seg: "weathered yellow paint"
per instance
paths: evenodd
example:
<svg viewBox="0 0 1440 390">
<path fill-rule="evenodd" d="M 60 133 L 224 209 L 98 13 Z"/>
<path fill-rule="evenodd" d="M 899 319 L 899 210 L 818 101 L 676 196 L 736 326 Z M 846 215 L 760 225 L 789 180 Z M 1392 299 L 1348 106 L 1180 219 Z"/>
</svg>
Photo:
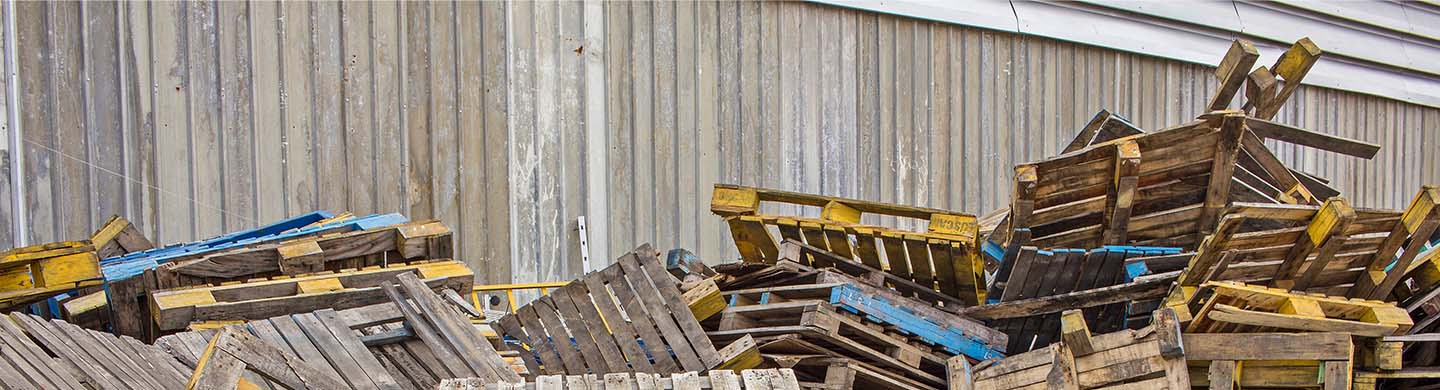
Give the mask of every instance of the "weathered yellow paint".
<svg viewBox="0 0 1440 390">
<path fill-rule="evenodd" d="M 282 259 L 296 258 L 305 256 L 323 254 L 323 251 L 316 240 L 305 240 L 286 243 L 278 247 L 277 251 Z"/>
<path fill-rule="evenodd" d="M 852 223 L 860 223 L 861 217 L 861 212 L 852 207 L 836 201 L 832 200 L 823 207 L 821 213 L 821 218 L 826 220 L 837 221 Z"/>
<path fill-rule="evenodd" d="M 724 216 L 732 215 L 753 214 L 758 209 L 759 199 L 758 193 L 753 189 L 746 188 L 742 189 L 715 187 L 712 193 L 712 201 L 711 208 L 712 212 Z"/>
<path fill-rule="evenodd" d="M 178 290 L 165 293 L 152 295 L 152 307 L 162 310 L 179 307 L 213 304 L 217 302 L 209 289 L 198 288 L 196 289 Z"/>
<path fill-rule="evenodd" d="M 1307 317 L 1323 318 L 1326 316 L 1323 311 L 1315 300 L 1301 297 L 1292 297 L 1284 301 L 1277 310 L 1277 313 L 1284 314 L 1290 314 Z"/>
<path fill-rule="evenodd" d="M 38 287 L 56 286 L 88 280 L 98 279 L 102 277 L 99 260 L 93 251 L 88 251 L 41 260 L 31 267 L 34 284 Z"/>
<path fill-rule="evenodd" d="M 966 240 L 972 240 L 977 237 L 979 228 L 977 217 L 967 215 L 941 214 L 931 214 L 928 231 L 934 233 L 949 235 L 960 237 Z"/>
<path fill-rule="evenodd" d="M 314 293 L 319 293 L 343 290 L 346 288 L 337 278 L 330 278 L 328 279 L 322 279 L 304 280 L 297 283 L 297 289 L 301 294 Z"/>
<path fill-rule="evenodd" d="M 1407 232 L 1413 233 L 1418 229 L 1420 224 L 1430 217 L 1433 212 L 1437 210 L 1437 203 L 1440 203 L 1440 187 L 1430 186 L 1425 186 L 1413 200 L 1404 213 L 1402 217 L 1402 221 L 1405 226 Z"/>
</svg>

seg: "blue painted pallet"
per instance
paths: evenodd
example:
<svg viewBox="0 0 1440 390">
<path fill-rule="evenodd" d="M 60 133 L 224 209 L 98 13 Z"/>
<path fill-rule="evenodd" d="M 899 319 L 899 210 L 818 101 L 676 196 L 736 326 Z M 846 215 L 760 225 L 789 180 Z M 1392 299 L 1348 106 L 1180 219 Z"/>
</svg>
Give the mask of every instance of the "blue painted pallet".
<svg viewBox="0 0 1440 390">
<path fill-rule="evenodd" d="M 316 211 L 257 228 L 227 234 L 209 239 L 126 254 L 101 260 L 102 271 L 107 283 L 130 278 L 141 274 L 145 271 L 183 256 L 190 256 L 236 248 L 260 242 L 279 240 L 307 235 L 334 229 L 361 230 L 409 222 L 407 218 L 399 214 L 391 214 L 373 215 L 314 226 L 308 226 L 334 216 L 329 211 Z"/>
<path fill-rule="evenodd" d="M 864 316 L 871 321 L 893 326 L 901 333 L 918 338 L 928 343 L 944 348 L 951 353 L 964 355 L 971 358 L 981 360 L 1004 357 L 1003 351 L 985 345 L 980 339 L 971 336 L 958 329 L 933 322 L 918 314 L 904 307 L 895 305 L 885 299 L 865 294 L 858 288 L 848 285 L 832 287 L 830 299 L 831 304 L 849 312 Z M 1000 349 L 1005 346 L 995 346 Z"/>
<path fill-rule="evenodd" d="M 1154 256 L 1169 255 L 1181 253 L 1181 248 L 1169 247 L 1120 246 L 1105 246 L 1102 250 L 1113 251 L 1121 251 L 1126 253 L 1126 258 L 1146 256 Z M 1126 281 L 1128 282 L 1139 276 L 1151 273 L 1144 262 L 1134 262 L 1125 264 L 1126 272 Z"/>
</svg>

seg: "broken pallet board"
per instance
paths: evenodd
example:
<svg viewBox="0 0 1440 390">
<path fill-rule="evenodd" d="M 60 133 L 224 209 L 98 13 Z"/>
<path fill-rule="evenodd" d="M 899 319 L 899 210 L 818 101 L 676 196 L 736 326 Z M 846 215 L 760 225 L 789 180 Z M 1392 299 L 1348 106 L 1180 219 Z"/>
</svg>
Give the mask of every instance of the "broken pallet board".
<svg viewBox="0 0 1440 390">
<path fill-rule="evenodd" d="M 1414 324 L 1407 312 L 1393 304 L 1387 302 L 1299 293 L 1279 289 L 1248 285 L 1236 282 L 1208 282 L 1199 289 L 1196 300 L 1191 307 L 1196 309 L 1194 317 L 1187 325 L 1186 331 L 1193 333 L 1240 333 L 1263 332 L 1274 330 L 1292 331 L 1338 332 L 1360 336 L 1375 337 L 1403 334 Z"/>
<path fill-rule="evenodd" d="M 85 287 L 102 284 L 102 274 L 94 248 L 89 241 L 64 241 L 31 246 L 13 249 L 0 253 L 0 287 L 0 309 L 13 310 L 17 307 L 51 298 L 56 295 Z"/>
<path fill-rule="evenodd" d="M 383 302 L 386 298 L 379 285 L 401 273 L 418 273 L 425 283 L 435 289 L 446 288 L 461 291 L 470 291 L 474 274 L 462 263 L 450 259 L 429 262 L 322 273 L 307 276 L 266 280 L 207 287 L 197 287 L 153 292 L 150 305 L 154 324 L 160 332 L 184 329 L 194 323 L 256 320 L 284 314 L 328 308 L 343 309 Z"/>
</svg>

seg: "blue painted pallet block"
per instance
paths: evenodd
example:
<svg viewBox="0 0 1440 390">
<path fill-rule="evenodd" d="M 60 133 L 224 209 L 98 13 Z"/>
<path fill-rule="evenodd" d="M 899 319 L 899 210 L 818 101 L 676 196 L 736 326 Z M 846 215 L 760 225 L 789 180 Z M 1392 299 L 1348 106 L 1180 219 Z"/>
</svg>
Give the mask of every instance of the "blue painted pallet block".
<svg viewBox="0 0 1440 390">
<path fill-rule="evenodd" d="M 958 329 L 933 322 L 904 307 L 893 304 L 885 299 L 865 294 L 858 288 L 848 285 L 832 287 L 830 299 L 832 305 L 855 314 L 864 316 L 871 321 L 893 326 L 900 332 L 936 346 L 944 348 L 951 353 L 960 354 L 979 360 L 1004 357 L 1003 351 L 985 345 L 980 339 L 966 334 Z"/>
</svg>

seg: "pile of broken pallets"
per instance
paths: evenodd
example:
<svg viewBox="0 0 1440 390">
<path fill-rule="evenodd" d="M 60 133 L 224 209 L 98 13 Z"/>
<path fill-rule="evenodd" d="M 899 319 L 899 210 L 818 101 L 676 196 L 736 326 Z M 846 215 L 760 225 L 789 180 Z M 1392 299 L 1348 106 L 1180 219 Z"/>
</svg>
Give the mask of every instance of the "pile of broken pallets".
<svg viewBox="0 0 1440 390">
<path fill-rule="evenodd" d="M 1016 166 L 1011 204 L 981 219 L 959 212 L 730 185 L 716 185 L 711 211 L 725 219 L 742 262 L 713 267 L 726 307 L 715 317 L 699 319 L 713 341 L 751 336 L 762 358 L 760 368 L 792 368 L 802 387 L 926 389 L 1099 388 L 1368 388 L 1430 384 L 1440 381 L 1440 334 L 1431 333 L 1440 314 L 1440 188 L 1425 185 L 1403 211 L 1353 206 L 1323 178 L 1286 167 L 1266 143 L 1281 142 L 1362 158 L 1373 158 L 1379 146 L 1288 126 L 1271 120 L 1322 53 L 1309 39 L 1301 39 L 1269 67 L 1254 67 L 1259 54 L 1250 43 L 1236 40 L 1217 71 L 1222 86 L 1199 119 L 1156 131 L 1142 130 L 1120 115 L 1101 110 L 1059 156 Z M 796 210 L 803 215 L 766 214 L 760 210 Z M 922 226 L 924 230 L 905 230 L 894 226 Z"/>
<path fill-rule="evenodd" d="M 1260 54 L 1247 42 L 1236 41 L 1216 71 L 1222 85 L 1199 119 L 1164 129 L 1146 132 L 1119 115 L 1101 110 L 1059 156 L 1016 166 L 1011 204 L 982 218 L 963 212 L 726 184 L 715 185 L 710 210 L 725 222 L 741 262 L 708 265 L 686 250 L 639 246 L 608 264 L 495 316 L 476 308 L 474 273 L 453 255 L 453 234 L 439 221 L 411 221 L 397 214 L 358 216 L 320 211 L 213 238 L 157 248 L 123 218 L 112 218 L 89 239 L 12 249 L 0 256 L 0 304 L 10 312 L 0 319 L 0 385 L 6 388 L 513 389 L 933 389 L 1436 388 L 1440 366 L 1440 187 L 1424 186 L 1403 211 L 1353 206 L 1323 178 L 1289 168 L 1265 145 L 1279 141 L 1362 158 L 1373 158 L 1379 147 L 1270 121 L 1321 54 L 1312 42 L 1302 38 L 1269 67 L 1253 67 Z"/>
</svg>

